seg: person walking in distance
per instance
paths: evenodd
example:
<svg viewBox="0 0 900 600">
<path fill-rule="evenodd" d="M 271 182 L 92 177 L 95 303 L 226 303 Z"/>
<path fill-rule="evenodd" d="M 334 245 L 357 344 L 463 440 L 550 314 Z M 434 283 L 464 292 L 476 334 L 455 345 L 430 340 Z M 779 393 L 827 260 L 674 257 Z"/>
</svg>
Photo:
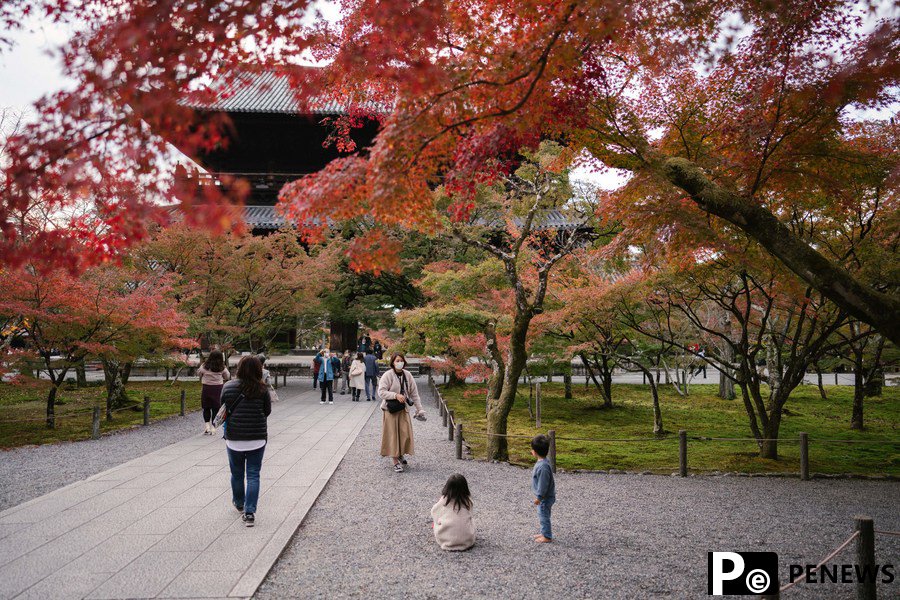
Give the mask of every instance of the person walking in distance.
<svg viewBox="0 0 900 600">
<path fill-rule="evenodd" d="M 378 366 L 376 357 L 370 352 L 365 354 L 364 358 L 365 370 L 365 390 L 368 402 L 376 398 L 376 392 L 378 384 Z"/>
<path fill-rule="evenodd" d="M 383 354 L 384 350 L 380 341 L 376 340 L 373 346 L 373 352 L 377 359 L 380 360 L 383 358 Z"/>
<path fill-rule="evenodd" d="M 268 388 L 262 380 L 263 370 L 261 362 L 254 356 L 245 356 L 239 361 L 236 380 L 225 385 L 222 391 L 222 400 L 226 408 L 226 444 L 231 474 L 232 502 L 236 509 L 243 513 L 242 520 L 247 527 L 254 527 L 260 486 L 260 473 L 267 440 L 267 418 L 271 413 L 271 401 Z"/>
<path fill-rule="evenodd" d="M 197 372 L 202 384 L 201 393 L 201 404 L 205 426 L 204 435 L 210 435 L 216 432 L 211 422 L 221 406 L 220 400 L 224 383 L 230 379 L 230 373 L 226 366 L 223 353 L 218 350 L 212 350 Z"/>
<path fill-rule="evenodd" d="M 352 401 L 359 402 L 362 391 L 365 386 L 365 376 L 366 368 L 362 352 L 356 354 L 356 358 L 352 361 L 348 375 L 350 382 L 350 386 L 352 397 Z"/>
<path fill-rule="evenodd" d="M 349 350 L 345 350 L 342 357 L 341 362 L 342 377 L 340 394 L 343 395 L 348 390 L 352 392 L 349 379 L 349 373 L 352 360 Z"/>
<path fill-rule="evenodd" d="M 325 404 L 327 394 L 328 403 L 333 404 L 333 385 L 336 373 L 339 368 L 340 362 L 332 357 L 327 349 L 316 359 L 319 363 L 318 376 L 319 386 L 321 390 L 321 397 L 320 404 Z"/>
<path fill-rule="evenodd" d="M 381 378 L 378 385 L 378 397 L 382 400 L 381 407 L 383 414 L 383 425 L 381 455 L 392 459 L 395 473 L 404 472 L 404 467 L 407 463 L 405 456 L 412 456 L 414 452 L 414 442 L 412 425 L 407 405 L 414 405 L 416 409 L 415 418 L 425 419 L 425 412 L 422 407 L 415 380 L 410 372 L 405 369 L 406 361 L 403 354 L 397 353 L 392 356 L 389 368 Z"/>
</svg>

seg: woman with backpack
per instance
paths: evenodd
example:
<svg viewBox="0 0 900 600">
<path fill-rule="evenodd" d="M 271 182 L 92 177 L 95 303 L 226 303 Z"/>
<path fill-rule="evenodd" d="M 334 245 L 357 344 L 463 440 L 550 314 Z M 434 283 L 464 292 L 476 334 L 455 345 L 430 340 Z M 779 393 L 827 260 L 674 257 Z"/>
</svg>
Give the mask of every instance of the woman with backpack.
<svg viewBox="0 0 900 600">
<path fill-rule="evenodd" d="M 227 414 L 225 433 L 226 443 L 231 473 L 232 503 L 237 510 L 243 513 L 242 520 L 247 527 L 254 527 L 260 484 L 260 472 L 267 439 L 267 418 L 271 412 L 271 400 L 267 385 L 263 382 L 263 365 L 256 356 L 245 356 L 239 361 L 236 380 L 227 383 L 222 390 L 222 400 Z"/>
<path fill-rule="evenodd" d="M 401 473 L 408 461 L 404 457 L 414 455 L 414 443 L 412 425 L 407 405 L 416 406 L 415 418 L 424 419 L 425 415 L 414 378 L 411 373 L 404 368 L 406 364 L 405 355 L 396 352 L 391 358 L 388 369 L 380 379 L 377 390 L 382 401 L 381 408 L 383 412 L 383 427 L 381 449 L 381 455 L 391 457 L 394 465 L 394 472 Z"/>
<path fill-rule="evenodd" d="M 214 418 L 220 407 L 220 399 L 224 383 L 230 379 L 230 373 L 226 366 L 223 353 L 218 350 L 212 350 L 197 372 L 202 384 L 201 393 L 201 404 L 205 426 L 204 435 L 210 435 L 216 432 L 212 424 Z"/>
</svg>

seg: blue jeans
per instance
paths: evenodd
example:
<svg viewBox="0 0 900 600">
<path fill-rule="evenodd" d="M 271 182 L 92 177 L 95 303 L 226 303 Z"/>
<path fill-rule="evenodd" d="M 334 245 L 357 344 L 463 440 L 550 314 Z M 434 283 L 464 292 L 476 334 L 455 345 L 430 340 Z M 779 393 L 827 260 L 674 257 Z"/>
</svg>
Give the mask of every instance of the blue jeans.
<svg viewBox="0 0 900 600">
<path fill-rule="evenodd" d="M 237 451 L 227 448 L 231 473 L 231 484 L 233 496 L 233 503 L 237 506 L 243 506 L 245 513 L 252 514 L 256 512 L 260 486 L 260 472 L 264 454 L 265 446 L 256 450 L 250 451 Z M 246 464 L 246 494 L 244 484 L 245 466 Z"/>
<path fill-rule="evenodd" d="M 378 376 L 370 376 L 366 375 L 365 378 L 365 387 L 367 398 L 377 399 L 376 393 L 378 384 Z M 371 395 L 369 389 L 371 384 Z"/>
<path fill-rule="evenodd" d="M 551 513 L 552 507 L 555 502 L 555 498 L 547 498 L 549 499 L 542 500 L 538 506 L 538 513 L 541 530 L 541 533 L 545 538 L 552 539 L 551 518 Z"/>
</svg>

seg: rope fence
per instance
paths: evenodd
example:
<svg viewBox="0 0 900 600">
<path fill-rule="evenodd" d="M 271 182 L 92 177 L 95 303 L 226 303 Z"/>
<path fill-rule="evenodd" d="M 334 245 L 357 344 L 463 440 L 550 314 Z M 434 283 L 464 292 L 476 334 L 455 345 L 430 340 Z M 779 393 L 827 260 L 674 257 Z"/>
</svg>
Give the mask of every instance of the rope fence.
<svg viewBox="0 0 900 600">
<path fill-rule="evenodd" d="M 713 437 L 709 436 L 688 436 L 686 430 L 680 430 L 677 437 L 601 438 L 558 437 L 553 429 L 547 432 L 551 445 L 551 455 L 547 458 L 556 472 L 556 442 L 598 443 L 672 443 L 678 440 L 679 474 L 683 477 L 688 476 L 688 441 L 701 442 L 754 443 L 775 442 L 779 444 L 799 444 L 800 464 L 799 478 L 804 481 L 810 479 L 809 460 L 809 448 L 810 442 L 817 444 L 860 444 L 900 446 L 900 440 L 849 440 L 822 438 L 810 438 L 807 433 L 801 432 L 798 438 Z M 443 425 L 448 429 L 448 440 L 457 442 L 456 457 L 462 460 L 462 445 L 460 440 L 462 436 L 463 424 L 457 420 L 453 410 L 449 408 L 442 396 L 432 375 L 428 374 L 428 383 L 433 399 L 439 410 Z M 465 437 L 487 438 L 532 439 L 530 435 L 491 432 L 466 429 Z M 535 408 L 536 425 L 540 428 L 540 405 L 539 392 Z"/>
<path fill-rule="evenodd" d="M 54 423 L 59 419 L 65 419 L 92 414 L 92 432 L 91 439 L 100 439 L 100 422 L 101 414 L 111 415 L 122 411 L 143 412 L 143 426 L 150 426 L 150 404 L 155 403 L 161 403 L 165 404 L 180 403 L 179 416 L 186 416 L 186 390 L 181 390 L 180 397 L 176 399 L 152 399 L 145 395 L 142 404 L 132 404 L 114 409 L 109 409 L 96 405 L 90 409 L 69 412 L 61 414 L 55 414 L 51 417 L 45 416 L 33 418 L 27 418 L 11 420 L 0 420 L 0 424 L 15 424 L 39 422 L 45 423 L 52 417 Z"/>
</svg>

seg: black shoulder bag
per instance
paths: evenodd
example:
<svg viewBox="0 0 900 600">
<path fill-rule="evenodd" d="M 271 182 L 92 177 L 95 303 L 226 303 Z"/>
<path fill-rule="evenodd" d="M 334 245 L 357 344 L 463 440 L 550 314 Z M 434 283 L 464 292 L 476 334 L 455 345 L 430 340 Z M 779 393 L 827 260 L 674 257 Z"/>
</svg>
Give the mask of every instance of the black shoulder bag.
<svg viewBox="0 0 900 600">
<path fill-rule="evenodd" d="M 390 399 L 386 401 L 386 407 L 389 412 L 393 414 L 406 409 L 406 404 L 395 399 Z M 402 371 L 400 376 L 401 380 L 401 389 L 400 394 L 406 396 L 406 373 Z M 412 404 L 408 399 L 408 403 Z"/>
</svg>

